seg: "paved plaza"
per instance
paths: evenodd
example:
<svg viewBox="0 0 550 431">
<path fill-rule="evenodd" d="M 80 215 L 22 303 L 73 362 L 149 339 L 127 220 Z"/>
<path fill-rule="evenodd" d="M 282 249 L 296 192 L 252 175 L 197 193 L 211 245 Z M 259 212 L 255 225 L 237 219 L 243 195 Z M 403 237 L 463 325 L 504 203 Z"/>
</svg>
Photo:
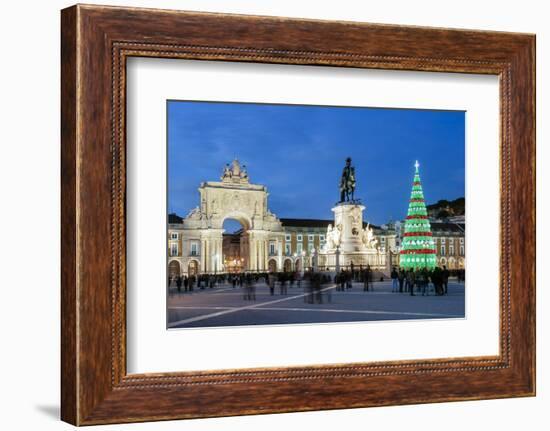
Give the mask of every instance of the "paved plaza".
<svg viewBox="0 0 550 431">
<path fill-rule="evenodd" d="M 353 283 L 353 287 L 344 291 L 337 290 L 335 284 L 327 284 L 322 287 L 320 292 L 311 292 L 308 285 L 298 286 L 296 282 L 293 287 L 288 286 L 286 294 L 281 294 L 279 285 L 277 285 L 272 296 L 268 287 L 262 280 L 255 285 L 252 299 L 247 298 L 251 292 L 238 286 L 234 288 L 228 284 L 219 285 L 213 288 L 197 289 L 191 292 L 178 292 L 174 286 L 169 289 L 168 304 L 168 328 L 187 328 L 258 325 L 267 324 L 273 325 L 307 323 L 328 323 L 391 320 L 465 318 L 465 291 L 464 284 L 451 279 L 448 286 L 448 295 L 435 296 L 431 283 L 429 295 L 423 296 L 421 292 L 415 292 L 415 296 L 405 293 L 392 292 L 391 281 L 373 282 L 373 290 L 365 292 L 362 283 Z"/>
</svg>

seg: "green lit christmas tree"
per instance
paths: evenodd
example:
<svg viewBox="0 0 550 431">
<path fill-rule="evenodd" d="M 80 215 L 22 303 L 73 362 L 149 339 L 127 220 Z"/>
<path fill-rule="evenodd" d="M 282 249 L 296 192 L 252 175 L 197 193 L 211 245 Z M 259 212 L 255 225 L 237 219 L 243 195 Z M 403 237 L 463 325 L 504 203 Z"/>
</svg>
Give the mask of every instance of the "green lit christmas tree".
<svg viewBox="0 0 550 431">
<path fill-rule="evenodd" d="M 419 164 L 416 160 L 415 167 L 415 172 L 407 216 L 405 221 L 402 245 L 400 253 L 400 266 L 405 269 L 414 269 L 416 270 L 425 268 L 432 269 L 436 267 L 436 261 L 435 248 L 425 202 L 419 174 Z"/>
</svg>

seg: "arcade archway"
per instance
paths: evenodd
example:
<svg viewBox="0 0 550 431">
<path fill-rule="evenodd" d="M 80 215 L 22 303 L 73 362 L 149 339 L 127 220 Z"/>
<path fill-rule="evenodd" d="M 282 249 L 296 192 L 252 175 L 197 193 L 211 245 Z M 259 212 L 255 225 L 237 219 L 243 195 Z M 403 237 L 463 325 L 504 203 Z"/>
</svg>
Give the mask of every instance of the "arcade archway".
<svg viewBox="0 0 550 431">
<path fill-rule="evenodd" d="M 284 260 L 284 263 L 283 268 L 284 272 L 291 272 L 292 270 L 292 263 L 291 259 L 288 258 Z"/>
<path fill-rule="evenodd" d="M 170 279 L 172 279 L 181 275 L 181 267 L 180 263 L 176 260 L 173 260 L 169 262 L 168 268 L 168 272 Z"/>
</svg>

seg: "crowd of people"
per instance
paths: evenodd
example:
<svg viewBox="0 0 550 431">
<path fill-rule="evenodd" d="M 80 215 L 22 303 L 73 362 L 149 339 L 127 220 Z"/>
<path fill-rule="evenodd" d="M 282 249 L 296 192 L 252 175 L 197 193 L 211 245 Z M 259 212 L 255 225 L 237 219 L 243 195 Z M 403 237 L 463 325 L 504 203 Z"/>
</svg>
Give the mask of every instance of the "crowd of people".
<svg viewBox="0 0 550 431">
<path fill-rule="evenodd" d="M 368 267 L 356 269 L 352 267 L 340 271 L 333 275 L 328 271 L 287 272 L 267 273 L 231 273 L 172 276 L 167 281 L 170 288 L 176 287 L 177 292 L 192 292 L 197 289 L 211 289 L 219 285 L 224 285 L 242 289 L 244 300 L 254 301 L 256 297 L 256 286 L 260 281 L 266 284 L 272 297 L 278 289 L 278 295 L 287 295 L 289 288 L 303 288 L 304 301 L 310 303 L 321 303 L 325 300 L 330 302 L 332 285 L 334 282 L 336 291 L 344 292 L 352 288 L 354 282 L 359 284 L 365 292 L 374 290 L 374 279 L 384 281 L 384 276 L 376 273 Z M 444 295 L 448 293 L 448 282 L 451 275 L 456 276 L 459 282 L 464 281 L 464 270 L 456 270 L 451 272 L 444 266 L 441 268 L 437 267 L 432 270 L 424 269 L 417 270 L 392 267 L 390 275 L 392 286 L 392 292 L 399 293 L 428 295 L 432 287 L 435 295 Z"/>
<path fill-rule="evenodd" d="M 415 291 L 424 295 L 429 294 L 430 286 L 430 282 L 436 295 L 444 295 L 448 294 L 448 284 L 451 273 L 444 265 L 442 268 L 438 267 L 431 269 L 424 268 L 417 270 L 412 269 L 392 268 L 390 276 L 392 283 L 392 292 L 407 293 L 414 297 Z M 464 273 L 463 270 L 456 274 L 458 281 L 464 281 Z"/>
</svg>

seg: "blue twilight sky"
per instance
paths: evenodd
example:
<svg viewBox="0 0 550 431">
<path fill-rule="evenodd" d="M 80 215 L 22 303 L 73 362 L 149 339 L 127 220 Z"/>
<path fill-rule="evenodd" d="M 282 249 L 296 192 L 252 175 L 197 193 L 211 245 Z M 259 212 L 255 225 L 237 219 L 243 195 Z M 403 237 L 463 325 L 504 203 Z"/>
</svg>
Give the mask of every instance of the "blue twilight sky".
<svg viewBox="0 0 550 431">
<path fill-rule="evenodd" d="M 414 162 L 418 158 L 426 202 L 433 203 L 440 199 L 454 199 L 465 195 L 465 111 L 449 111 L 260 104 L 168 101 L 168 211 L 184 216 L 199 203 L 198 187 L 201 181 L 219 181 L 223 166 L 237 157 L 247 168 L 251 182 L 268 186 L 270 210 L 280 218 L 312 218 L 333 219 L 331 209 L 339 198 L 338 183 L 347 156 L 351 157 L 357 176 L 356 196 L 366 205 L 365 220 L 380 225 L 391 219 L 403 219 L 406 215 L 414 171 Z"/>
</svg>

